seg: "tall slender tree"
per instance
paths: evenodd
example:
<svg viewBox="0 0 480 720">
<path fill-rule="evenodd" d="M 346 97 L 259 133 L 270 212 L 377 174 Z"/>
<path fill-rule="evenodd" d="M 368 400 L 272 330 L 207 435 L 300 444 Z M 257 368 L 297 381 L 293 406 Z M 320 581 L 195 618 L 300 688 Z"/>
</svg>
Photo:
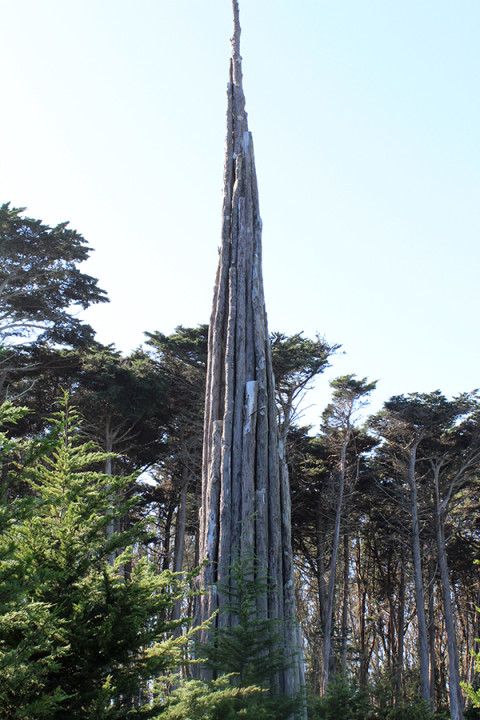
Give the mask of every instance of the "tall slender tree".
<svg viewBox="0 0 480 720">
<path fill-rule="evenodd" d="M 347 478 L 347 452 L 355 427 L 355 414 L 365 403 L 365 399 L 375 388 L 376 382 L 368 383 L 366 378 L 358 379 L 353 375 L 346 375 L 332 381 L 333 395 L 332 401 L 324 412 L 324 421 L 323 428 L 327 435 L 327 441 L 330 445 L 332 453 L 337 456 L 336 471 L 338 482 L 337 498 L 331 556 L 324 630 L 323 661 L 323 691 L 325 694 L 329 679 L 329 672 L 331 649 L 333 610 L 337 563 L 345 489 Z"/>
<path fill-rule="evenodd" d="M 229 569 L 235 562 L 254 558 L 260 572 L 269 579 L 265 591 L 259 594 L 256 604 L 257 617 L 279 620 L 288 667 L 278 675 L 279 690 L 286 694 L 295 694 L 302 685 L 302 676 L 296 615 L 290 521 L 290 503 L 288 474 L 280 453 L 271 353 L 265 308 L 261 258 L 261 220 L 260 216 L 252 137 L 249 131 L 242 82 L 238 0 L 233 0 L 234 30 L 228 90 L 227 131 L 225 161 L 222 241 L 209 332 L 202 482 L 202 504 L 200 522 L 200 558 L 205 561 L 202 581 L 212 589 L 199 599 L 199 620 L 204 621 L 218 608 L 217 625 L 227 627 L 235 621 L 228 612 L 228 592 L 220 590 L 230 579 Z"/>
<path fill-rule="evenodd" d="M 414 585 L 418 634 L 417 638 L 421 691 L 421 695 L 424 701 L 433 704 L 431 699 L 427 626 L 425 607 L 425 593 L 420 526 L 419 480 L 417 470 L 417 457 L 419 446 L 425 435 L 425 425 L 416 417 L 408 416 L 408 401 L 402 396 L 392 398 L 385 403 L 385 409 L 372 420 L 373 427 L 387 442 L 382 449 L 391 461 L 392 473 L 399 484 L 406 484 L 409 490 L 407 503 L 410 516 L 410 537 L 414 571 Z"/>
</svg>

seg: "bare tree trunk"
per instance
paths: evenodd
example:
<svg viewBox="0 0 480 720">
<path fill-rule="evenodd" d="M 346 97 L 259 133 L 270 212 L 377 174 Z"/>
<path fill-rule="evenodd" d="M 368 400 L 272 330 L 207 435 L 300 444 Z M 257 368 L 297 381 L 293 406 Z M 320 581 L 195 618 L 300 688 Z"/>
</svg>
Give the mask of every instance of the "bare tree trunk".
<svg viewBox="0 0 480 720">
<path fill-rule="evenodd" d="M 114 438 L 111 426 L 111 418 L 107 417 L 105 424 L 105 453 L 112 453 L 113 449 L 113 444 Z M 107 512 L 111 517 L 107 527 L 107 537 L 112 537 L 114 530 L 113 508 L 109 508 Z M 113 474 L 112 457 L 107 457 L 105 460 L 105 466 L 104 471 L 106 475 L 110 476 Z M 113 558 L 111 558 L 111 562 L 113 565 Z"/>
<path fill-rule="evenodd" d="M 171 539 L 171 531 L 174 509 L 174 504 L 170 500 L 165 519 L 165 522 L 163 534 L 163 544 L 162 553 L 163 557 L 162 564 L 162 571 L 168 570 L 170 569 L 171 559 L 170 547 Z"/>
<path fill-rule="evenodd" d="M 469 654 L 468 671 L 467 681 L 469 684 L 473 684 L 473 679 L 476 673 L 475 666 L 475 656 L 477 655 L 479 642 L 478 639 L 480 635 L 480 617 L 478 611 L 475 611 L 472 620 L 473 627 L 472 628 L 472 636 L 473 640 L 471 648 L 473 652 Z M 475 608 L 480 606 L 480 578 L 477 581 Z"/>
<path fill-rule="evenodd" d="M 415 472 L 416 453 L 419 440 L 416 440 L 410 449 L 409 470 L 410 498 L 411 506 L 411 517 L 412 521 L 411 532 L 412 549 L 414 564 L 414 579 L 416 610 L 418 629 L 418 646 L 421 682 L 421 696 L 426 702 L 431 703 L 430 696 L 429 662 L 427 632 L 424 601 L 424 590 L 421 555 L 418 509 L 418 502 Z"/>
<path fill-rule="evenodd" d="M 397 628 L 397 644 L 395 662 L 395 676 L 396 698 L 397 702 L 403 697 L 404 684 L 403 680 L 404 674 L 404 640 L 405 618 L 405 564 L 403 550 L 402 546 L 400 557 L 400 578 L 398 591 Z"/>
<path fill-rule="evenodd" d="M 324 633 L 325 623 L 326 599 L 325 574 L 325 534 L 323 528 L 320 503 L 319 501 L 317 509 L 316 524 L 317 522 L 316 533 L 316 553 L 317 579 L 319 603 L 319 610 L 320 622 L 322 633 Z"/>
<path fill-rule="evenodd" d="M 348 637 L 348 613 L 350 590 L 349 576 L 350 568 L 350 536 L 346 532 L 343 539 L 344 547 L 343 589 L 342 615 L 341 634 L 342 638 L 341 651 L 341 674 L 344 679 L 346 676 L 347 665 Z"/>
<path fill-rule="evenodd" d="M 295 595 L 290 529 L 290 493 L 283 449 L 280 445 L 276 413 L 275 391 L 264 299 L 261 257 L 261 223 L 252 139 L 247 125 L 239 44 L 240 32 L 237 0 L 233 0 L 234 20 L 233 52 L 227 96 L 227 131 L 225 161 L 222 241 L 209 332 L 199 544 L 199 560 L 204 562 L 201 580 L 211 591 L 198 598 L 198 621 L 204 623 L 218 608 L 217 625 L 230 625 L 233 620 L 226 609 L 228 594 L 222 591 L 222 583 L 229 583 L 229 568 L 234 561 L 255 559 L 259 575 L 269 579 L 268 591 L 256 600 L 258 617 L 280 620 L 283 631 L 284 652 L 290 664 L 280 679 L 281 690 L 287 694 L 295 694 L 302 686 L 300 652 L 296 620 Z"/>
<path fill-rule="evenodd" d="M 3 393 L 3 389 L 5 385 L 7 376 L 7 373 L 8 372 L 4 371 L 0 373 L 0 397 Z"/>
<path fill-rule="evenodd" d="M 348 442 L 348 438 L 342 443 L 339 476 L 339 482 L 336 512 L 334 528 L 328 587 L 327 604 L 326 608 L 324 636 L 323 657 L 323 669 L 322 694 L 325 694 L 329 680 L 331 648 L 331 642 L 333 615 L 334 597 L 335 584 L 341 520 L 345 480 L 346 452 Z"/>
<path fill-rule="evenodd" d="M 434 559 L 432 557 L 429 562 L 428 609 L 428 635 L 430 666 L 430 697 L 431 707 L 435 708 L 436 701 L 435 692 L 435 671 L 436 667 L 435 658 L 435 644 L 436 638 L 435 615 L 435 577 L 436 571 Z"/>
<path fill-rule="evenodd" d="M 460 682 L 459 663 L 456 632 L 451 597 L 451 591 L 447 561 L 444 527 L 444 518 L 440 504 L 439 485 L 439 478 L 440 466 L 435 466 L 434 471 L 435 495 L 435 524 L 437 551 L 443 599 L 448 656 L 448 685 L 451 720 L 463 720 L 463 699 Z"/>
<path fill-rule="evenodd" d="M 361 559 L 361 545 L 359 537 L 357 540 L 357 570 L 356 581 L 357 587 L 358 609 L 359 671 L 359 684 L 362 689 L 367 688 L 368 674 L 368 655 L 366 643 L 366 606 L 367 594 L 366 583 L 362 574 Z"/>
<path fill-rule="evenodd" d="M 188 473 L 188 467 L 186 464 L 183 469 L 177 512 L 175 528 L 173 571 L 179 573 L 182 571 L 183 567 L 185 536 L 186 525 L 187 505 Z M 172 620 L 178 620 L 181 615 L 181 600 L 177 600 L 174 605 L 172 616 Z"/>
<path fill-rule="evenodd" d="M 111 418 L 108 416 L 105 423 L 105 453 L 113 453 L 114 433 L 111 424 Z M 115 525 L 114 512 L 112 507 L 107 509 L 107 515 L 109 516 L 109 520 L 106 531 L 108 539 L 112 538 L 115 531 Z M 105 459 L 105 466 L 104 471 L 106 475 L 111 476 L 113 475 L 113 466 L 112 457 L 110 456 Z M 116 555 L 115 551 L 109 555 L 109 562 L 113 567 Z M 113 502 L 115 498 L 111 498 Z"/>
<path fill-rule="evenodd" d="M 188 473 L 188 469 L 186 466 L 183 471 L 177 510 L 175 526 L 174 552 L 173 565 L 173 572 L 181 572 L 183 567 L 184 551 L 186 525 L 187 505 Z"/>
</svg>

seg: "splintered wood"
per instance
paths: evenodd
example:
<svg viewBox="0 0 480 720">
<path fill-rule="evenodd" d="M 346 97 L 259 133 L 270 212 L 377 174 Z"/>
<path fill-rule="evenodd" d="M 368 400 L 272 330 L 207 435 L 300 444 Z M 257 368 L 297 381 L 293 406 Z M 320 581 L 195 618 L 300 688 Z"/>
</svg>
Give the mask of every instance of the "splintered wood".
<svg viewBox="0 0 480 720">
<path fill-rule="evenodd" d="M 206 562 L 202 570 L 202 583 L 210 591 L 199 598 L 198 621 L 204 622 L 218 609 L 215 621 L 220 628 L 235 622 L 225 608 L 229 598 L 221 590 L 229 580 L 229 567 L 238 560 L 253 561 L 259 575 L 268 580 L 268 585 L 257 601 L 257 617 L 279 620 L 286 658 L 290 665 L 278 679 L 279 689 L 286 694 L 294 694 L 303 685 L 295 602 L 291 540 L 289 481 L 283 454 L 280 450 L 275 401 L 275 392 L 263 289 L 261 239 L 262 225 L 260 215 L 252 136 L 248 129 L 242 81 L 238 3 L 234 0 L 234 31 L 228 89 L 222 237 L 209 334 L 200 525 L 200 560 Z"/>
</svg>

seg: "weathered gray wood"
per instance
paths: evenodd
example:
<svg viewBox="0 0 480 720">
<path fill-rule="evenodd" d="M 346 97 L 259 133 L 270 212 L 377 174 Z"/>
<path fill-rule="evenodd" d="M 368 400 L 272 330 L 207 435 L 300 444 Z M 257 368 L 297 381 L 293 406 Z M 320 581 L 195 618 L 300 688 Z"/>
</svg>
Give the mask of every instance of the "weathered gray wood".
<svg viewBox="0 0 480 720">
<path fill-rule="evenodd" d="M 242 445 L 241 504 L 241 542 L 240 551 L 242 557 L 255 556 L 254 530 L 255 524 L 255 462 L 256 440 L 256 426 L 258 385 L 257 381 L 247 381 L 245 391 L 245 398 Z"/>
<path fill-rule="evenodd" d="M 206 561 L 200 578 L 211 590 L 199 598 L 198 619 L 203 622 L 218 608 L 219 612 L 215 620 L 219 627 L 232 624 L 221 589 L 223 583 L 229 582 L 229 566 L 236 560 L 255 561 L 258 574 L 269 582 L 264 594 L 256 600 L 258 616 L 282 621 L 283 647 L 291 664 L 278 679 L 280 689 L 289 694 L 297 692 L 303 683 L 299 653 L 301 643 L 296 617 L 293 566 L 290 531 L 290 501 L 288 473 L 279 441 L 274 384 L 263 287 L 261 238 L 262 226 L 260 215 L 252 135 L 248 130 L 242 81 L 238 1 L 233 0 L 234 31 L 227 98 L 227 132 L 225 158 L 222 237 L 209 332 L 200 526 L 200 562 Z"/>
</svg>

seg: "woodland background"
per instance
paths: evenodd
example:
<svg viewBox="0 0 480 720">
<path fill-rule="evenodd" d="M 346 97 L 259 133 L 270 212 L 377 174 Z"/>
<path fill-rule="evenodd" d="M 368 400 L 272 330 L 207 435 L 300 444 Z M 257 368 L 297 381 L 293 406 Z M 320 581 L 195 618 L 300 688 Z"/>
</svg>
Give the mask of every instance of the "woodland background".
<svg viewBox="0 0 480 720">
<path fill-rule="evenodd" d="M 281 659 L 272 651 L 275 628 L 250 624 L 249 604 L 259 589 L 241 582 L 245 568 L 235 568 L 243 591 L 231 600 L 239 619 L 236 635 L 216 640 L 221 652 L 206 649 L 202 661 L 209 663 L 218 679 L 209 684 L 192 679 L 191 656 L 200 656 L 192 631 L 197 543 L 207 326 L 179 327 L 170 335 L 154 329 L 145 333 L 145 345 L 127 356 L 95 341 L 93 329 L 79 320 L 74 310 L 108 300 L 96 281 L 78 268 L 91 251 L 82 236 L 66 224 L 52 227 L 28 217 L 24 210 L 5 204 L 0 208 L 1 373 L 2 411 L 2 490 L 0 559 L 0 708 L 3 718 L 167 718 L 290 717 L 294 709 L 259 688 L 268 686 Z M 440 391 L 392 396 L 378 413 L 368 415 L 368 399 L 376 382 L 350 374 L 335 378 L 318 433 L 299 423 L 299 409 L 313 380 L 336 360 L 340 347 L 323 338 L 277 332 L 271 334 L 280 431 L 288 447 L 298 610 L 304 636 L 309 711 L 311 718 L 444 718 L 460 696 L 460 682 L 476 687 L 476 657 L 479 628 L 479 506 L 480 404 L 475 390 L 449 399 Z M 469 705 L 464 717 L 475 718 L 478 711 Z"/>
</svg>

